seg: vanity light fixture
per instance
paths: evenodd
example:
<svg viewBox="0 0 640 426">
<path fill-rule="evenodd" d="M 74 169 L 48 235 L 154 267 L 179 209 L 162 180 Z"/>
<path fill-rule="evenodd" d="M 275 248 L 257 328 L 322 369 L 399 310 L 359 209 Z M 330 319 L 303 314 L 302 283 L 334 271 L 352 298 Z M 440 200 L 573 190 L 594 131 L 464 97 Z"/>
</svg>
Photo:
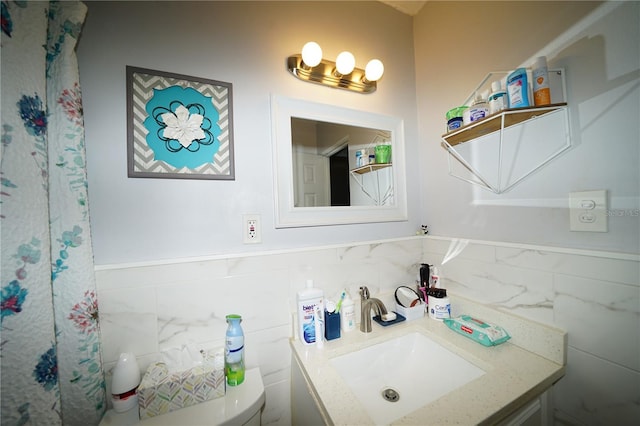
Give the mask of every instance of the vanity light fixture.
<svg viewBox="0 0 640 426">
<path fill-rule="evenodd" d="M 370 60 L 364 69 L 355 67 L 355 58 L 353 54 L 347 51 L 341 52 L 337 57 L 335 62 L 322 58 L 322 49 L 316 42 L 308 42 L 303 47 L 301 54 L 292 55 L 287 60 L 287 68 L 293 75 L 302 80 L 326 85 L 332 87 L 345 89 L 363 93 L 371 93 L 377 89 L 377 82 L 382 76 L 384 72 L 383 63 L 377 59 Z"/>
</svg>

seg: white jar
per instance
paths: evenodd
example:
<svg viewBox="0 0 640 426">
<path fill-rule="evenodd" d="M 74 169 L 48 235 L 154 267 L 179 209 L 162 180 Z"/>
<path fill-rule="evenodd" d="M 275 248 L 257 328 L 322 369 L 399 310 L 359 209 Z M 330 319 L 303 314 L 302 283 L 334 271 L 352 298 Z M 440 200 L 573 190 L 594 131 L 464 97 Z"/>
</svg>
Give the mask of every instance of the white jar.
<svg viewBox="0 0 640 426">
<path fill-rule="evenodd" d="M 481 95 L 477 94 L 474 101 L 470 107 L 464 111 L 463 116 L 463 124 L 466 125 L 482 119 L 489 115 L 489 107 L 485 99 Z"/>
<path fill-rule="evenodd" d="M 429 292 L 429 302 L 428 309 L 430 318 L 441 321 L 446 318 L 450 318 L 450 301 L 446 294 L 446 289 L 442 289 L 432 288 Z"/>
</svg>

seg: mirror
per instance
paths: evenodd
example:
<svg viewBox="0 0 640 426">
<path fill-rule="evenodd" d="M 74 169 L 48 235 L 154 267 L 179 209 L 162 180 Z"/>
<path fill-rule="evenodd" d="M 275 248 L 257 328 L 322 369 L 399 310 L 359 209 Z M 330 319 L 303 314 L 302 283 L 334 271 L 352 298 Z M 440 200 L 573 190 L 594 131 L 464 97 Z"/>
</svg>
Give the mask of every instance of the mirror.
<svg viewBox="0 0 640 426">
<path fill-rule="evenodd" d="M 391 145 L 391 131 L 292 117 L 291 122 L 294 199 L 294 207 L 362 206 L 371 205 L 390 205 L 393 201 L 392 163 L 390 159 L 375 158 L 375 150 L 377 146 Z"/>
<path fill-rule="evenodd" d="M 407 220 L 406 205 L 406 188 L 404 174 L 404 141 L 403 122 L 400 118 L 284 97 L 272 96 L 272 120 L 276 215 L 276 228 L 289 227 L 378 222 Z M 390 151 L 389 158 L 381 158 L 380 151 L 377 164 L 372 157 L 377 146 L 387 147 Z M 364 153 L 362 161 L 355 156 Z"/>
<path fill-rule="evenodd" d="M 413 289 L 407 286 L 399 286 L 394 293 L 397 304 L 401 306 L 406 308 L 415 306 L 421 303 L 420 301 L 421 299 L 418 293 Z"/>
</svg>

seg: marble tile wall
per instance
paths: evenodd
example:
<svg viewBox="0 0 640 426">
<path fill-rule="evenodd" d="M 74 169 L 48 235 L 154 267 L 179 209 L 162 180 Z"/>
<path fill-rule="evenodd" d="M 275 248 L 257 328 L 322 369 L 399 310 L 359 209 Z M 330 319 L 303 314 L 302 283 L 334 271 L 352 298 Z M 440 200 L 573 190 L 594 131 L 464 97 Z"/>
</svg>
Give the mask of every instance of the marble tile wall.
<svg viewBox="0 0 640 426">
<path fill-rule="evenodd" d="M 554 389 L 555 417 L 558 424 L 576 425 L 615 424 L 634 424 L 640 416 L 640 305 L 640 264 L 638 255 L 631 255 L 483 242 L 471 242 L 460 240 L 430 237 L 424 240 L 423 256 L 426 263 L 442 264 L 446 258 L 452 258 L 441 266 L 445 287 L 487 305 L 533 320 L 567 330 L 568 336 L 567 373 Z"/>
<path fill-rule="evenodd" d="M 105 366 L 107 370 L 107 384 L 110 385 L 110 372 L 121 352 L 130 351 L 136 354 L 140 368 L 145 371 L 150 363 L 159 359 L 163 349 L 194 343 L 205 349 L 223 347 L 226 328 L 225 316 L 230 313 L 242 314 L 247 368 L 260 367 L 267 395 L 267 402 L 263 416 L 264 425 L 290 425 L 290 354 L 289 339 L 293 334 L 296 292 L 305 287 L 307 279 L 312 279 L 315 286 L 323 289 L 327 297 L 337 295 L 346 288 L 356 301 L 360 285 L 368 285 L 372 295 L 391 292 L 399 285 L 413 282 L 420 263 L 422 244 L 421 238 L 291 252 L 269 253 L 247 256 L 237 256 L 142 266 L 131 265 L 96 267 L 96 274 Z"/>
<path fill-rule="evenodd" d="M 223 347 L 226 327 L 224 316 L 229 313 L 242 314 L 245 336 L 247 368 L 260 367 L 268 397 L 262 423 L 269 425 L 290 425 L 290 352 L 288 340 L 294 333 L 295 296 L 309 278 L 331 298 L 346 288 L 357 301 L 359 286 L 368 285 L 372 295 L 389 294 L 399 285 L 413 284 L 421 263 L 442 264 L 445 257 L 452 257 L 442 267 L 445 286 L 464 296 L 523 317 L 565 329 L 570 333 L 567 375 L 559 383 L 555 393 L 556 417 L 565 424 L 596 424 L 639 417 L 640 384 L 639 314 L 640 272 L 638 256 L 586 252 L 485 242 L 468 242 L 436 237 L 409 237 L 404 239 L 293 251 L 187 260 L 143 265 L 113 265 L 96 267 L 104 359 L 108 373 L 122 351 L 134 351 L 142 370 L 158 358 L 162 349 L 195 343 L 204 348 Z"/>
</svg>

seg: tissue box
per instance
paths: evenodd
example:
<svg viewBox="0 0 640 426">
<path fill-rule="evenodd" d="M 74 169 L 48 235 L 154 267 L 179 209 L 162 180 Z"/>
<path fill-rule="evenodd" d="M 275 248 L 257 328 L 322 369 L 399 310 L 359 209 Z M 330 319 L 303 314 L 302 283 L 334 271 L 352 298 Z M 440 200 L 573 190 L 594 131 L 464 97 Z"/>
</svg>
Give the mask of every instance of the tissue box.
<svg viewBox="0 0 640 426">
<path fill-rule="evenodd" d="M 422 303 L 413 307 L 406 308 L 396 303 L 396 312 L 401 315 L 405 317 L 407 321 L 418 319 L 424 317 L 426 304 Z"/>
<path fill-rule="evenodd" d="M 225 396 L 224 354 L 222 349 L 217 350 L 205 353 L 202 365 L 180 372 L 170 373 L 165 363 L 159 362 L 150 365 L 144 376 L 138 389 L 139 414 L 141 419 L 145 419 L 160 415 L 212 399 Z"/>
</svg>

